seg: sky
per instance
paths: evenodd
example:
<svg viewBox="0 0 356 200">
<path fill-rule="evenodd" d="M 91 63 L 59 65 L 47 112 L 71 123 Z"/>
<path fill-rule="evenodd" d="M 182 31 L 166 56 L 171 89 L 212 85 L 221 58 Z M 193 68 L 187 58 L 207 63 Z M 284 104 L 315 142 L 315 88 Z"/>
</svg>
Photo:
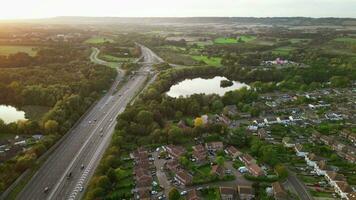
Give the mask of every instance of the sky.
<svg viewBox="0 0 356 200">
<path fill-rule="evenodd" d="M 295 16 L 316 17 L 352 17 L 356 18 L 356 0 L 95 0 L 97 1 L 89 0 L 0 0 L 0 19 L 46 18 L 60 16 L 91 16 L 95 17 L 99 16 L 103 17 L 107 16 L 114 17 L 199 17 L 203 16 L 250 17 L 291 17 Z"/>
</svg>

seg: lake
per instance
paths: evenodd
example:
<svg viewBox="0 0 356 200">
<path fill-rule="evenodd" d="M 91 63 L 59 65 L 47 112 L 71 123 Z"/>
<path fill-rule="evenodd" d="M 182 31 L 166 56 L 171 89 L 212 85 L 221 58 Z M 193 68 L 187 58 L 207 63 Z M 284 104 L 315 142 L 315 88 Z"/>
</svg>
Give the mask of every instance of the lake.
<svg viewBox="0 0 356 200">
<path fill-rule="evenodd" d="M 209 79 L 198 78 L 190 79 L 186 79 L 172 86 L 171 87 L 169 91 L 167 93 L 168 96 L 177 98 L 177 97 L 181 96 L 185 97 L 189 96 L 193 94 L 217 94 L 221 96 L 223 96 L 226 92 L 234 90 L 241 89 L 242 87 L 246 87 L 249 88 L 248 84 L 237 82 L 239 81 L 233 81 L 233 85 L 228 87 L 220 87 L 220 82 L 223 80 L 229 80 L 225 77 L 217 76 L 216 77 Z"/>
<path fill-rule="evenodd" d="M 15 121 L 21 120 L 25 120 L 25 113 L 24 111 L 20 111 L 18 110 L 14 107 L 6 105 L 0 105 L 0 119 L 1 119 L 6 123 L 17 122 Z"/>
</svg>

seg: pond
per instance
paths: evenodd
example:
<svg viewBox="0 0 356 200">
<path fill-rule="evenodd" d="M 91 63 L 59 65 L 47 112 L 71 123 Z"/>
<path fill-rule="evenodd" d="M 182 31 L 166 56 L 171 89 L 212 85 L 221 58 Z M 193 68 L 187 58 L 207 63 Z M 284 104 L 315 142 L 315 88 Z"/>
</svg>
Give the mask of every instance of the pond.
<svg viewBox="0 0 356 200">
<path fill-rule="evenodd" d="M 248 84 L 237 82 L 239 81 L 232 81 L 233 83 L 231 86 L 227 87 L 221 87 L 219 83 L 223 80 L 229 80 L 225 77 L 217 76 L 216 77 L 209 79 L 197 78 L 191 79 L 187 79 L 182 81 L 177 84 L 173 85 L 167 93 L 168 96 L 177 98 L 177 97 L 181 96 L 185 97 L 189 96 L 193 94 L 219 94 L 217 95 L 223 96 L 226 92 L 236 90 L 245 87 L 249 88 Z"/>
<path fill-rule="evenodd" d="M 20 111 L 18 110 L 14 107 L 6 105 L 0 105 L 0 119 L 2 119 L 5 123 L 9 123 L 19 121 L 17 120 L 22 120 L 26 119 L 25 117 L 25 113 L 24 111 Z"/>
</svg>

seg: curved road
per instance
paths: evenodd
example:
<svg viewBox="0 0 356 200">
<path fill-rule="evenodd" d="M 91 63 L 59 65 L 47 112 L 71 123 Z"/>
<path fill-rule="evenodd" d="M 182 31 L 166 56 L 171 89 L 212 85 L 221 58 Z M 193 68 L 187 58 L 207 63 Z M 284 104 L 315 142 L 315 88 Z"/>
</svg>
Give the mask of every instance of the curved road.
<svg viewBox="0 0 356 200">
<path fill-rule="evenodd" d="M 113 85 L 109 91 L 88 113 L 82 120 L 69 134 L 62 143 L 58 146 L 25 187 L 22 192 L 18 195 L 17 199 L 22 200 L 67 199 L 80 199 L 84 192 L 85 187 L 93 174 L 105 150 L 109 144 L 116 122 L 116 118 L 125 108 L 130 101 L 143 86 L 154 63 L 161 62 L 161 59 L 149 49 L 139 44 L 142 50 L 143 65 L 138 72 L 118 91 L 114 93 L 117 86 L 123 75 L 119 73 Z M 107 63 L 97 58 L 100 50 L 93 48 L 93 52 L 89 58 L 95 63 L 106 65 Z M 50 188 L 47 193 L 43 192 L 46 187 Z M 68 173 L 72 174 L 71 178 L 67 179 Z M 81 169 L 81 165 L 84 165 L 84 169 Z"/>
</svg>

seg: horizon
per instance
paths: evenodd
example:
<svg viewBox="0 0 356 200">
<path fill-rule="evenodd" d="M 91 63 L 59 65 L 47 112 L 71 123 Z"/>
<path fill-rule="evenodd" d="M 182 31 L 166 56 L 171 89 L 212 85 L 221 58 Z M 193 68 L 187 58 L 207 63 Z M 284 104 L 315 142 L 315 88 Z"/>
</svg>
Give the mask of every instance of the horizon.
<svg viewBox="0 0 356 200">
<path fill-rule="evenodd" d="M 20 0 L 14 0 L 10 1 L 6 0 L 3 4 L 4 10 L 0 14 L 0 20 L 15 20 L 38 19 L 45 19 L 57 17 L 71 17 L 75 16 L 80 17 L 109 17 L 132 18 L 167 18 L 196 17 L 254 17 L 258 18 L 265 17 L 299 17 L 322 18 L 355 18 L 356 14 L 353 9 L 356 7 L 356 2 L 351 0 L 341 0 L 337 1 L 329 0 L 299 0 L 298 2 L 291 0 L 256 0 L 252 1 L 248 0 L 212 0 L 208 1 L 198 0 L 186 0 L 176 1 L 152 0 L 148 2 L 144 2 L 141 0 L 133 0 L 129 2 L 125 0 L 104 0 L 97 4 L 81 0 L 72 1 L 68 0 L 51 0 L 47 1 L 41 0 L 30 0 L 23 2 Z"/>
</svg>

